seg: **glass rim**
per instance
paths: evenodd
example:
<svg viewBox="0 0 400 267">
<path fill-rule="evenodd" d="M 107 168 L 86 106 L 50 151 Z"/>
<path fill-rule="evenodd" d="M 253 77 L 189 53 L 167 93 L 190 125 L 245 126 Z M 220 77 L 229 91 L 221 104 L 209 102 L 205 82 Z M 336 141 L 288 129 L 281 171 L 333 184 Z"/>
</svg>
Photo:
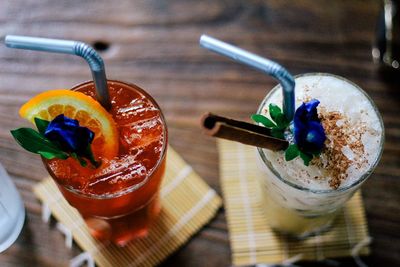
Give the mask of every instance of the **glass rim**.
<svg viewBox="0 0 400 267">
<path fill-rule="evenodd" d="M 294 183 L 286 179 L 284 179 L 272 165 L 265 154 L 262 148 L 257 147 L 258 154 L 256 155 L 260 156 L 263 162 L 274 175 L 280 180 L 286 184 L 294 188 L 302 191 L 306 191 L 317 194 L 322 194 L 343 192 L 348 190 L 360 184 L 366 180 L 372 173 L 378 164 L 380 160 L 382 155 L 385 138 L 385 131 L 384 127 L 383 120 L 378 109 L 376 105 L 369 95 L 359 86 L 353 82 L 343 77 L 334 74 L 319 72 L 314 72 L 310 73 L 306 73 L 293 76 L 295 79 L 303 77 L 312 76 L 318 76 L 333 77 L 346 82 L 353 86 L 363 94 L 372 106 L 373 109 L 377 115 L 382 131 L 380 140 L 379 153 L 373 163 L 363 175 L 358 179 L 352 183 L 343 187 L 339 187 L 338 189 L 311 189 Z M 282 87 L 279 83 L 267 94 L 259 106 L 257 110 L 257 114 L 263 114 L 261 113 L 264 108 L 267 101 L 271 96 L 274 93 Z"/>
<path fill-rule="evenodd" d="M 78 195 L 82 197 L 96 199 L 111 199 L 123 196 L 139 189 L 143 186 L 148 182 L 150 177 L 158 170 L 165 159 L 166 155 L 168 139 L 168 133 L 166 121 L 162 111 L 160 107 L 153 97 L 145 91 L 145 90 L 134 84 L 117 80 L 113 80 L 107 79 L 107 82 L 119 83 L 123 85 L 127 86 L 137 91 L 142 94 L 151 101 L 154 106 L 160 111 L 160 116 L 163 126 L 164 140 L 160 157 L 156 164 L 152 169 L 146 176 L 144 180 L 137 184 L 132 185 L 120 191 L 113 193 L 98 195 L 90 193 L 84 193 L 77 189 L 61 184 L 56 181 L 57 185 L 62 187 L 68 191 L 74 194 Z M 95 82 L 91 81 L 85 81 L 74 86 L 69 90 L 75 90 L 79 88 L 88 84 L 92 84 Z M 48 166 L 43 158 L 42 158 L 46 168 L 51 176 L 55 175 Z"/>
</svg>

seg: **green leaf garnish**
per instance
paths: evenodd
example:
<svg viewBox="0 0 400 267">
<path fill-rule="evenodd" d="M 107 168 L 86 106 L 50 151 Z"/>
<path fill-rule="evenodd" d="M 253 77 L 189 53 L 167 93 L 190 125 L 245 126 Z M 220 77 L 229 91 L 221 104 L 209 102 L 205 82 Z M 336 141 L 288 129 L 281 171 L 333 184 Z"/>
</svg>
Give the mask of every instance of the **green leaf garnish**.
<svg viewBox="0 0 400 267">
<path fill-rule="evenodd" d="M 289 123 L 284 115 L 285 114 L 278 114 L 278 115 L 275 120 L 276 124 L 277 124 L 277 128 L 281 129 L 282 130 L 286 129 L 288 127 Z"/>
<path fill-rule="evenodd" d="M 270 115 L 273 120 L 276 124 L 278 129 L 284 130 L 288 127 L 289 123 L 286 118 L 281 109 L 276 105 L 271 103 L 269 106 L 269 109 Z"/>
<path fill-rule="evenodd" d="M 89 144 L 86 149 L 84 155 L 91 163 L 95 168 L 99 167 L 101 165 L 101 161 L 96 161 L 94 157 L 93 152 L 92 152 L 90 144 Z"/>
<path fill-rule="evenodd" d="M 271 135 L 276 138 L 281 139 L 285 139 L 284 136 L 284 134 L 282 130 L 278 128 L 272 128 L 271 131 Z"/>
<path fill-rule="evenodd" d="M 282 109 L 281 111 L 280 107 L 275 104 L 271 103 L 270 105 L 269 103 L 269 112 L 271 117 L 275 122 L 276 120 L 276 119 L 281 113 L 282 115 Z"/>
<path fill-rule="evenodd" d="M 292 144 L 288 146 L 288 147 L 285 151 L 285 159 L 286 161 L 290 161 L 294 159 L 298 156 L 303 160 L 305 166 L 309 166 L 310 161 L 313 159 L 313 155 L 300 151 L 297 145 L 296 144 Z"/>
<path fill-rule="evenodd" d="M 34 129 L 28 128 L 21 128 L 10 131 L 12 135 L 19 145 L 20 145 L 25 149 L 33 153 L 41 155 L 42 157 L 50 160 L 56 158 L 62 159 L 66 159 L 71 156 L 79 162 L 82 167 L 87 167 L 87 162 L 84 157 L 88 159 L 92 165 L 96 168 L 100 166 L 101 162 L 100 161 L 96 161 L 92 152 L 90 144 L 89 144 L 84 153 L 85 154 L 80 156 L 75 153 L 68 153 L 64 151 L 55 143 L 51 141 L 44 136 L 44 133 L 50 121 L 43 120 L 36 117 L 34 120 L 39 132 L 35 131 Z"/>
<path fill-rule="evenodd" d="M 299 150 L 298 146 L 296 144 L 292 144 L 288 146 L 288 147 L 285 151 L 285 159 L 286 161 L 290 161 L 299 156 L 300 151 Z"/>
<path fill-rule="evenodd" d="M 263 115 L 259 114 L 253 114 L 251 117 L 252 120 L 258 123 L 260 123 L 264 125 L 265 127 L 270 128 L 276 127 L 276 124 L 274 123 L 269 119 Z"/>
<path fill-rule="evenodd" d="M 310 161 L 313 159 L 313 156 L 307 153 L 301 152 L 300 150 L 300 156 L 303 160 L 305 166 L 309 166 Z"/>
<path fill-rule="evenodd" d="M 50 122 L 49 121 L 38 118 L 35 117 L 34 120 L 36 126 L 40 134 L 44 135 L 48 125 L 49 125 Z"/>
<path fill-rule="evenodd" d="M 86 167 L 87 165 L 87 164 L 86 160 L 79 156 L 75 153 L 71 153 L 71 157 L 72 157 L 78 161 L 82 167 Z"/>
<path fill-rule="evenodd" d="M 38 151 L 38 155 L 39 154 L 43 157 L 47 159 L 52 159 L 57 158 L 64 159 L 68 158 L 68 155 L 65 153 L 64 152 L 59 154 L 59 153 L 50 152 L 42 151 Z"/>
<path fill-rule="evenodd" d="M 251 116 L 252 120 L 259 123 L 270 129 L 271 136 L 281 139 L 286 139 L 291 143 L 285 151 L 285 160 L 288 161 L 292 160 L 299 156 L 303 161 L 305 166 L 308 166 L 314 157 L 319 157 L 322 151 L 323 143 L 326 138 L 324 132 L 316 132 L 320 135 L 316 136 L 312 135 L 312 136 L 307 135 L 307 140 L 303 141 L 296 140 L 296 136 L 294 136 L 296 123 L 303 123 L 298 119 L 296 122 L 296 115 L 298 111 L 305 112 L 310 115 L 312 121 L 320 123 L 320 119 L 315 119 L 318 117 L 316 108 L 320 101 L 314 99 L 307 103 L 303 103 L 296 112 L 293 124 L 288 120 L 280 107 L 274 103 L 270 103 L 268 107 L 269 116 L 270 118 L 260 114 L 255 114 Z M 307 147 L 302 145 L 302 142 L 313 142 L 309 140 L 319 141 L 318 146 L 322 147 L 316 151 L 310 151 Z M 309 127 L 304 125 L 305 130 L 309 130 L 313 124 Z M 316 129 L 320 131 L 320 127 Z"/>
<path fill-rule="evenodd" d="M 21 128 L 17 129 L 10 132 L 19 145 L 20 145 L 25 149 L 33 153 L 40 154 L 47 158 L 59 158 L 64 159 L 68 158 L 68 154 L 63 151 L 55 145 L 42 135 L 34 130 L 30 128 Z"/>
<path fill-rule="evenodd" d="M 270 119 L 263 115 L 259 114 L 253 114 L 251 117 L 252 120 L 258 123 L 260 123 L 271 130 L 271 136 L 281 139 L 285 139 L 285 137 L 284 133 L 287 128 L 289 125 L 289 123 L 279 107 L 272 103 L 270 104 L 269 105 L 269 111 L 271 119 Z"/>
<path fill-rule="evenodd" d="M 285 151 L 285 159 L 286 161 L 290 161 L 294 159 L 298 156 L 303 160 L 305 166 L 309 166 L 310 161 L 313 159 L 313 155 L 300 151 L 297 145 L 296 144 L 292 144 L 288 146 L 288 147 Z"/>
</svg>

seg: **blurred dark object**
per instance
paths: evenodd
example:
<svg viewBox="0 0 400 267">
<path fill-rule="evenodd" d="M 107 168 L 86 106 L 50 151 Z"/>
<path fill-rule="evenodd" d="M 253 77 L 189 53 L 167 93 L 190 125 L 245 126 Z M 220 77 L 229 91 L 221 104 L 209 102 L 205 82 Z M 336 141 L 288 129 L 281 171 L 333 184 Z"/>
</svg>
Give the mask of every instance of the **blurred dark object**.
<svg viewBox="0 0 400 267">
<path fill-rule="evenodd" d="M 400 29 L 399 0 L 383 0 L 383 7 L 378 20 L 376 36 L 376 40 L 374 46 L 372 50 L 372 54 L 374 62 L 382 64 L 386 68 L 398 70 L 400 69 Z"/>
</svg>

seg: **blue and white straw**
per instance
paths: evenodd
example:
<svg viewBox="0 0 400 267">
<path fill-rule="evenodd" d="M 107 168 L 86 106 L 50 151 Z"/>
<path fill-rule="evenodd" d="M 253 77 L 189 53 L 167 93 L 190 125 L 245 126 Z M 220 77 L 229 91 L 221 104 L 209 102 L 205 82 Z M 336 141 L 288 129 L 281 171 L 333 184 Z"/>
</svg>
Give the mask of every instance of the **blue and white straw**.
<svg viewBox="0 0 400 267">
<path fill-rule="evenodd" d="M 206 35 L 202 35 L 200 39 L 200 45 L 209 50 L 230 58 L 236 61 L 252 67 L 269 75 L 270 75 L 279 81 L 283 90 L 283 111 L 287 119 L 291 121 L 293 118 L 295 110 L 295 82 L 293 76 L 283 67 L 277 63 L 247 51 Z"/>
<path fill-rule="evenodd" d="M 101 105 L 108 110 L 111 106 L 105 70 L 104 62 L 98 53 L 90 46 L 82 42 L 67 40 L 53 39 L 22 36 L 8 35 L 5 38 L 5 44 L 7 47 L 14 48 L 59 53 L 76 55 L 85 59 L 90 67 L 96 90 L 96 96 Z"/>
</svg>

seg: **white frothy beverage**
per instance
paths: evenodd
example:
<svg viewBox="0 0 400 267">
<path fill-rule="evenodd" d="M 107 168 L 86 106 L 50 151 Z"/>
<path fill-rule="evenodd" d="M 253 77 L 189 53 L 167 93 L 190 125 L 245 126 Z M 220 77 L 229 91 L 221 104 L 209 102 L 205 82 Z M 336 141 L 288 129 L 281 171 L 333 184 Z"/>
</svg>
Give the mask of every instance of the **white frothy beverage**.
<svg viewBox="0 0 400 267">
<path fill-rule="evenodd" d="M 303 237 L 326 228 L 331 225 L 333 219 L 339 210 L 369 176 L 379 160 L 382 150 L 384 133 L 382 120 L 373 102 L 358 86 L 343 78 L 329 74 L 313 73 L 299 76 L 295 79 L 296 108 L 304 102 L 316 99 L 320 101 L 317 111 L 326 135 L 325 147 L 320 156 L 313 159 L 309 166 L 305 166 L 301 157 L 285 162 L 284 151 L 274 151 L 258 148 L 261 169 L 266 173 L 260 179 L 263 184 L 267 218 L 273 228 L 299 237 Z M 259 108 L 258 113 L 268 116 L 268 107 L 271 102 L 281 107 L 282 99 L 282 88 L 277 85 L 264 100 Z"/>
</svg>

